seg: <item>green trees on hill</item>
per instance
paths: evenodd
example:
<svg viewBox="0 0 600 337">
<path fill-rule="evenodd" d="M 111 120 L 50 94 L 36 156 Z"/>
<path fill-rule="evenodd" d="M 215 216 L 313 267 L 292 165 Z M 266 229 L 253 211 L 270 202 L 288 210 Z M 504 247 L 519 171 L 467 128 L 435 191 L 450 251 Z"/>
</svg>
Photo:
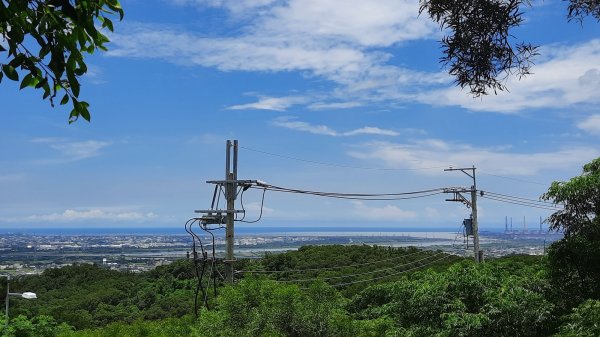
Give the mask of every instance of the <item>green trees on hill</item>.
<svg viewBox="0 0 600 337">
<path fill-rule="evenodd" d="M 558 211 L 550 216 L 549 221 L 552 229 L 563 230 L 565 235 L 563 239 L 552 244 L 549 250 L 548 258 L 550 274 L 550 280 L 557 292 L 557 296 L 564 299 L 563 306 L 565 310 L 580 303 L 586 299 L 600 299 L 600 235 L 600 173 L 600 157 L 583 166 L 583 173 L 565 182 L 554 182 L 542 198 L 564 206 L 564 210 Z"/>
<path fill-rule="evenodd" d="M 195 283 L 191 262 L 186 260 L 143 274 L 120 273 L 86 265 L 50 270 L 42 275 L 18 279 L 14 286 L 35 289 L 39 296 L 38 301 L 22 301 L 11 309 L 10 329 L 3 332 L 2 337 L 32 336 L 65 337 L 97 337 L 120 336 L 130 337 L 205 336 L 353 336 L 364 337 L 387 336 L 486 336 L 597 336 L 600 301 L 590 299 L 574 309 L 564 309 L 563 299 L 556 297 L 550 282 L 546 261 L 536 256 L 510 256 L 478 264 L 466 260 L 450 265 L 410 272 L 378 283 L 366 282 L 350 293 L 321 281 L 296 284 L 280 279 L 270 279 L 265 275 L 246 275 L 237 284 L 220 286 L 218 297 L 211 302 L 211 310 L 201 309 L 198 319 L 193 318 L 192 299 Z M 286 262 L 282 267 L 324 263 L 318 258 L 320 252 L 337 262 L 334 252 L 355 251 L 369 257 L 369 252 L 382 260 L 393 258 L 398 251 L 379 247 L 360 246 L 304 247 L 300 251 L 281 254 L 275 259 Z M 247 267 L 264 268 L 275 260 L 274 254 L 264 260 L 243 262 Z M 340 253 L 339 261 L 347 257 Z"/>
</svg>

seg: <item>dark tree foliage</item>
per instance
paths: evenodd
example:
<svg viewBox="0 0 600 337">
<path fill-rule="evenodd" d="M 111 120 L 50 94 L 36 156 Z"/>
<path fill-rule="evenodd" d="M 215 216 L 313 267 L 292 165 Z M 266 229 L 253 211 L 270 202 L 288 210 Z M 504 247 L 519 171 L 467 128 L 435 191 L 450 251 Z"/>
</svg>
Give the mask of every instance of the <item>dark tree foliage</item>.
<svg viewBox="0 0 600 337">
<path fill-rule="evenodd" d="M 511 31 L 523 23 L 523 8 L 530 5 L 530 0 L 420 0 L 420 14 L 425 13 L 448 34 L 440 40 L 444 52 L 440 62 L 448 68 L 449 74 L 455 79 L 455 83 L 462 88 L 468 87 L 474 97 L 507 90 L 505 82 L 509 75 L 515 75 L 520 78 L 531 73 L 534 58 L 538 53 L 538 47 L 530 43 L 519 42 Z M 569 21 L 574 20 L 582 22 L 584 18 L 590 15 L 600 20 L 600 0 L 562 0 L 569 1 L 567 17 Z"/>
<path fill-rule="evenodd" d="M 597 217 L 600 212 L 600 157 L 583 166 L 583 173 L 579 176 L 573 178 L 566 182 L 553 182 L 547 192 L 540 197 L 544 200 L 549 200 L 558 205 L 564 205 L 564 210 L 557 211 L 550 216 L 549 221 L 551 230 L 563 230 L 566 237 L 580 235 L 584 235 L 596 240 L 600 240 L 600 233 L 598 229 L 600 219 Z"/>
<path fill-rule="evenodd" d="M 600 20 L 600 0 L 569 0 L 568 11 L 568 16 L 569 20 L 576 20 L 581 22 L 586 17 L 590 15 L 594 17 L 598 20 Z"/>
<path fill-rule="evenodd" d="M 106 50 L 105 43 L 110 40 L 100 32 L 97 26 L 113 31 L 113 24 L 109 17 L 118 14 L 121 20 L 123 16 L 123 11 L 118 0 L 0 0 L 0 55 L 7 58 L 0 61 L 0 83 L 4 77 L 14 81 L 21 81 L 20 88 L 31 87 L 44 90 L 43 99 L 48 99 L 53 107 L 60 90 L 65 91 L 60 100 L 60 106 L 71 102 L 72 108 L 68 122 L 74 122 L 80 116 L 90 121 L 89 104 L 79 99 L 80 89 L 79 77 L 87 73 L 87 67 L 84 61 L 84 54 L 91 54 L 97 49 Z"/>
<path fill-rule="evenodd" d="M 506 89 L 504 81 L 508 75 L 515 73 L 520 77 L 529 74 L 532 63 L 532 57 L 537 55 L 537 47 L 530 44 L 516 43 L 509 30 L 518 26 L 524 21 L 520 9 L 528 1 L 518 0 L 421 0 L 420 13 L 426 12 L 430 18 L 450 33 L 441 40 L 444 55 L 440 61 L 449 68 L 449 74 L 455 78 L 455 82 L 462 88 L 469 87 L 470 92 L 476 97 L 488 94 L 490 88 L 494 93 Z"/>
<path fill-rule="evenodd" d="M 583 166 L 583 174 L 572 178 L 566 182 L 553 182 L 547 192 L 542 195 L 542 199 L 563 205 L 564 209 L 553 213 L 549 218 L 550 227 L 554 230 L 563 230 L 565 237 L 561 240 L 556 242 L 551 245 L 548 256 L 550 279 L 565 310 L 589 298 L 600 299 L 600 247 L 600 195 L 600 157 Z"/>
</svg>

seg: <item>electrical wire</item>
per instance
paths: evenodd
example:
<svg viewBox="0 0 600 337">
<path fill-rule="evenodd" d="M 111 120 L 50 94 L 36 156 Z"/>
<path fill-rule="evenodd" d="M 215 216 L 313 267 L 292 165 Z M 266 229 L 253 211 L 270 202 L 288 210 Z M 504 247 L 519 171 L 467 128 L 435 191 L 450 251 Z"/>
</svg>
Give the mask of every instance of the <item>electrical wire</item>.
<svg viewBox="0 0 600 337">
<path fill-rule="evenodd" d="M 553 205 L 552 206 L 556 205 L 555 203 L 542 200 L 538 200 L 527 198 L 522 197 L 514 196 L 498 193 L 487 191 L 481 191 L 484 192 L 484 195 L 487 194 L 495 196 L 502 197 L 510 199 L 514 199 L 524 201 L 549 205 Z"/>
<path fill-rule="evenodd" d="M 563 209 L 559 208 L 554 207 L 535 204 L 531 203 L 521 202 L 505 198 L 498 197 L 492 196 L 485 196 L 485 195 L 482 197 L 492 200 L 521 206 L 534 208 L 547 210 L 554 211 L 558 211 Z"/>
<path fill-rule="evenodd" d="M 368 265 L 379 263 L 386 262 L 408 257 L 414 255 L 423 253 L 421 250 L 416 252 L 407 254 L 387 259 L 356 264 L 346 265 L 341 265 L 329 267 L 317 268 L 298 269 L 284 270 L 266 270 L 250 271 L 252 270 L 244 271 L 237 271 L 237 273 L 277 273 L 296 272 L 319 271 L 332 270 L 344 268 L 349 268 Z"/>
<path fill-rule="evenodd" d="M 422 198 L 444 193 L 444 188 L 439 188 L 419 191 L 415 191 L 395 193 L 374 193 L 370 194 L 360 193 L 347 193 L 329 192 L 305 190 L 287 188 L 273 185 L 263 184 L 260 188 L 275 192 L 312 195 L 316 196 L 341 199 L 372 201 L 384 201 L 413 199 Z M 257 189 L 260 187 L 251 187 Z"/>
<path fill-rule="evenodd" d="M 236 221 L 246 223 L 255 223 L 261 220 L 263 213 L 265 195 L 267 188 L 264 188 L 263 191 L 261 203 L 260 212 L 259 217 L 255 220 L 250 221 L 246 221 L 244 220 L 245 216 L 245 209 L 243 203 L 243 196 L 245 191 L 242 191 L 240 197 L 240 203 L 243 211 L 243 215 L 242 219 Z"/>
<path fill-rule="evenodd" d="M 448 254 L 447 254 L 441 258 L 438 259 L 426 264 L 418 266 L 412 267 L 412 268 L 395 273 L 381 276 L 368 279 L 360 280 L 353 281 L 349 282 L 335 284 L 329 285 L 332 287 L 338 287 L 350 285 L 359 283 L 370 282 L 386 278 L 403 274 L 412 271 L 428 266 L 430 266 L 435 263 L 456 255 Z"/>
<path fill-rule="evenodd" d="M 403 264 L 394 266 L 366 272 L 362 273 L 348 274 L 338 276 L 326 277 L 318 277 L 306 279 L 301 279 L 278 281 L 285 283 L 308 282 L 320 280 L 326 280 L 339 279 L 343 278 L 360 276 L 378 273 L 383 271 L 392 270 L 426 260 L 432 257 L 437 255 L 444 254 L 443 252 L 438 252 L 438 253 L 430 255 L 418 260 L 414 260 Z"/>
<path fill-rule="evenodd" d="M 548 186 L 549 185 L 544 183 L 532 181 L 521 179 L 510 177 L 495 174 L 487 173 L 486 173 L 483 172 L 478 174 L 483 175 L 490 176 L 500 178 L 510 180 L 521 182 L 538 185 L 544 186 Z"/>
<path fill-rule="evenodd" d="M 205 265 L 205 251 L 202 242 L 200 238 L 192 229 L 193 224 L 197 221 L 199 222 L 199 218 L 193 218 L 188 220 L 185 224 L 185 229 L 192 237 L 193 242 L 192 245 L 192 255 L 194 267 L 195 274 L 197 279 L 197 283 L 194 295 L 194 313 L 195 317 L 198 317 L 198 296 L 201 290 L 204 299 L 206 294 L 204 289 L 202 285 L 202 281 L 204 273 Z M 203 258 L 203 262 L 202 266 L 199 271 L 198 264 L 198 254 L 196 250 L 196 239 L 199 242 Z"/>
</svg>

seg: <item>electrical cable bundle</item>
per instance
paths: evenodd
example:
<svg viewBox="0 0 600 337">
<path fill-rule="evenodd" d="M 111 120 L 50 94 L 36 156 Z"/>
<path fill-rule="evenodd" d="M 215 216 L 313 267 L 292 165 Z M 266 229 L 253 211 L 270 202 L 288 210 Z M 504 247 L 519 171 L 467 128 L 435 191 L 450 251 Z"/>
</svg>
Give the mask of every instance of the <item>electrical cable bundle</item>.
<svg viewBox="0 0 600 337">
<path fill-rule="evenodd" d="M 304 190 L 288 188 L 267 184 L 261 184 L 260 187 L 270 191 L 288 193 L 312 195 L 316 196 L 332 198 L 356 200 L 370 200 L 375 201 L 396 200 L 400 200 L 421 198 L 444 193 L 444 188 L 439 188 L 417 191 L 394 193 L 373 193 L 369 194 L 363 193 L 347 193 L 329 192 Z"/>
<path fill-rule="evenodd" d="M 208 301 L 210 283 L 212 279 L 214 296 L 217 297 L 217 282 L 216 277 L 218 270 L 215 265 L 216 261 L 215 242 L 215 238 L 211 231 L 201 224 L 201 219 L 197 218 L 192 218 L 185 223 L 185 231 L 192 236 L 192 257 L 194 265 L 194 272 L 197 279 L 197 283 L 194 296 L 194 313 L 197 318 L 198 314 L 198 297 L 201 291 L 203 304 L 207 309 L 209 308 Z M 193 225 L 197 222 L 200 228 L 212 236 L 212 258 L 208 259 L 208 253 L 205 248 L 200 237 L 193 231 Z M 199 243 L 201 258 L 198 257 L 198 252 L 196 249 L 196 242 Z M 210 278 L 206 280 L 206 284 L 205 286 L 203 280 L 206 273 Z M 210 260 L 210 264 L 207 274 L 207 265 Z"/>
<path fill-rule="evenodd" d="M 503 194 L 486 191 L 482 191 L 482 197 L 490 199 L 495 201 L 507 203 L 517 205 L 535 208 L 556 211 L 561 210 L 564 206 L 561 204 L 555 204 L 551 202 L 544 201 L 531 199 Z"/>
</svg>

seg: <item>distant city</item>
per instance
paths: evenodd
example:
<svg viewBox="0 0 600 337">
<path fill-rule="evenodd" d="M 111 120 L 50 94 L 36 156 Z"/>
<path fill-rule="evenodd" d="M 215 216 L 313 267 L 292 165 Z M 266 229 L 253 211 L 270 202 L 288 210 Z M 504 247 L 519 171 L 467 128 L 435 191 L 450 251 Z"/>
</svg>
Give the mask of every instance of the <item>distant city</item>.
<svg viewBox="0 0 600 337">
<path fill-rule="evenodd" d="M 0 238 L 0 271 L 16 275 L 41 273 L 46 269 L 81 263 L 97 264 L 109 269 L 137 273 L 151 270 L 179 259 L 189 258 L 192 247 L 192 238 L 182 230 L 183 234 L 164 234 L 167 230 L 103 229 L 88 230 L 86 234 L 75 234 L 66 229 L 44 230 L 7 230 Z M 288 232 L 272 229 L 257 233 L 239 233 L 235 239 L 236 258 L 259 258 L 268 252 L 274 253 L 297 249 L 304 245 L 342 244 L 359 244 L 389 246 L 395 247 L 414 246 L 430 250 L 440 250 L 463 256 L 471 256 L 472 248 L 462 233 L 453 233 L 446 231 L 391 231 L 387 229 L 379 231 L 342 231 L 331 228 L 324 229 L 291 228 Z M 481 246 L 486 257 L 495 257 L 512 254 L 542 255 L 549 244 L 563 236 L 559 233 L 550 233 L 545 230 L 512 230 L 507 226 L 504 231 L 492 232 L 481 231 Z M 217 257 L 223 257 L 225 240 L 221 231 L 215 231 L 214 244 L 212 236 L 199 230 L 197 234 L 202 240 L 204 247 L 212 251 L 213 243 Z"/>
</svg>

